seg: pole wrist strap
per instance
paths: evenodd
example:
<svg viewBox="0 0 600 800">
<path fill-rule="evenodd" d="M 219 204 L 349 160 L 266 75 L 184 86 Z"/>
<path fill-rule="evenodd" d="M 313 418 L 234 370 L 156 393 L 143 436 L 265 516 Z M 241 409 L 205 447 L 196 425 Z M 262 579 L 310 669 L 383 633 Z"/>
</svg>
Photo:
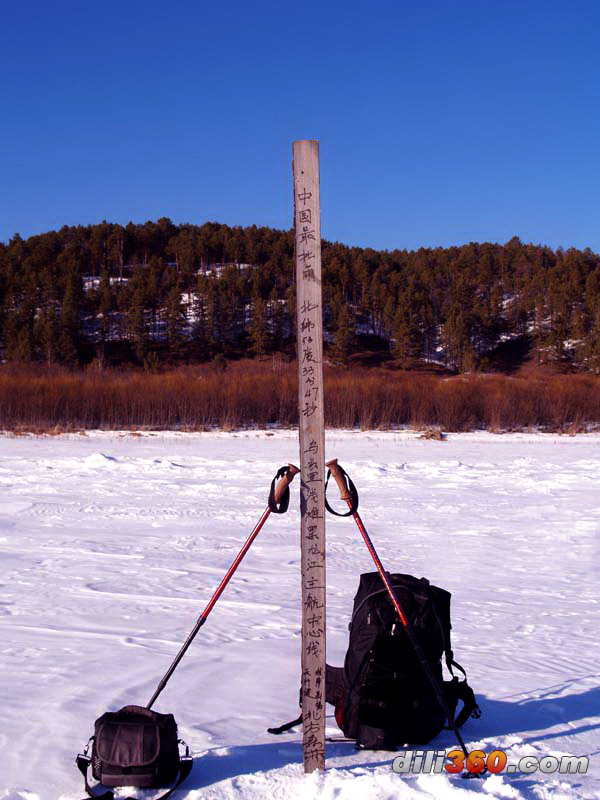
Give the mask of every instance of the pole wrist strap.
<svg viewBox="0 0 600 800">
<path fill-rule="evenodd" d="M 343 468 L 338 464 L 338 468 L 344 477 L 346 484 L 351 496 L 349 509 L 347 512 L 343 513 L 335 511 L 329 504 L 327 498 L 327 488 L 331 475 L 331 470 L 328 470 L 327 476 L 324 489 L 325 495 L 325 504 L 326 508 L 331 514 L 342 517 L 350 516 L 355 514 L 358 508 L 359 500 L 357 489 L 351 479 Z"/>
</svg>

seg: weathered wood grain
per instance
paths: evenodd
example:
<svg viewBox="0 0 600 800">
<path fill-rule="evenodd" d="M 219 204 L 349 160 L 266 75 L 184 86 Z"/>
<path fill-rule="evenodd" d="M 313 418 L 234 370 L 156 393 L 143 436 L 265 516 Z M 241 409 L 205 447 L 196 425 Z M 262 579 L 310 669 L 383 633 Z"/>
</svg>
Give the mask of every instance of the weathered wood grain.
<svg viewBox="0 0 600 800">
<path fill-rule="evenodd" d="M 301 479 L 301 555 L 302 577 L 302 696 L 304 765 L 305 773 L 325 767 L 325 692 L 326 622 L 325 572 L 324 437 L 323 352 L 319 171 L 319 149 L 317 141 L 298 141 L 293 144 L 295 256 L 297 297 L 297 345 L 299 372 L 299 420 Z"/>
</svg>

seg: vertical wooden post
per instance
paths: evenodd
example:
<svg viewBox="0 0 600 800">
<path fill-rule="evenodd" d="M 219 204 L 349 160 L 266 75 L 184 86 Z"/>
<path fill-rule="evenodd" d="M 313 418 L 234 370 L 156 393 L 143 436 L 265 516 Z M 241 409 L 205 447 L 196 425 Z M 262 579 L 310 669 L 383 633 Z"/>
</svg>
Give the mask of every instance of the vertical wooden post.
<svg viewBox="0 0 600 800">
<path fill-rule="evenodd" d="M 295 256 L 297 296 L 297 350 L 299 370 L 299 423 L 301 478 L 302 662 L 301 692 L 302 698 L 304 770 L 310 772 L 325 767 L 325 691 L 326 625 L 325 571 L 324 445 L 323 337 L 322 326 L 321 256 L 318 140 L 293 142 Z"/>
</svg>

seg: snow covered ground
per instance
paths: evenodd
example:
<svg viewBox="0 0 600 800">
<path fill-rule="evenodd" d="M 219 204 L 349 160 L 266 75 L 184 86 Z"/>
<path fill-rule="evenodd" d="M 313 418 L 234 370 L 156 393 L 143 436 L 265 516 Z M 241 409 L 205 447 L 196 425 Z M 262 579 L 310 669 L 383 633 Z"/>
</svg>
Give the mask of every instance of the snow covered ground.
<svg viewBox="0 0 600 800">
<path fill-rule="evenodd" d="M 512 764 L 524 755 L 589 755 L 589 775 L 501 774 L 470 781 L 444 775 L 398 775 L 391 771 L 392 753 L 355 751 L 350 743 L 328 744 L 326 775 L 302 775 L 299 729 L 275 739 L 264 730 L 296 716 L 299 678 L 299 605 L 298 486 L 294 486 L 289 514 L 271 518 L 156 706 L 173 713 L 196 758 L 193 773 L 177 796 L 190 799 L 287 798 L 338 800 L 398 798 L 600 798 L 600 436 L 461 434 L 442 442 L 421 440 L 416 433 L 333 432 L 327 436 L 328 457 L 337 457 L 360 489 L 362 515 L 387 569 L 425 576 L 453 593 L 454 650 L 479 698 L 484 716 L 462 729 L 469 749 L 505 749 Z M 272 475 L 281 464 L 297 461 L 297 433 L 293 431 L 243 433 L 161 434 L 0 438 L 0 667 L 1 671 L 0 796 L 3 800 L 79 800 L 85 793 L 73 760 L 100 713 L 130 703 L 145 703 L 263 509 Z M 347 624 L 359 574 L 373 568 L 352 521 L 328 517 L 328 662 L 341 664 L 347 643 Z M 453 735 L 444 732 L 431 746 L 452 749 Z M 339 733 L 331 715 L 327 732 Z"/>
</svg>

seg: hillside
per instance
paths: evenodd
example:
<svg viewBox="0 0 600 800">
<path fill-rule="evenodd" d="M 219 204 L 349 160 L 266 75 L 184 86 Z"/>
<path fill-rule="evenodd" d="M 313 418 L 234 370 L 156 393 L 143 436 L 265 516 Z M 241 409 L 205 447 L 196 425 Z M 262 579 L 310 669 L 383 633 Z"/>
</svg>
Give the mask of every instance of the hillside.
<svg viewBox="0 0 600 800">
<path fill-rule="evenodd" d="M 103 224 L 62 228 L 24 240 L 16 234 L 8 244 L 0 244 L 0 349 L 5 360 L 76 366 L 96 361 L 99 366 L 133 364 L 153 369 L 163 364 L 193 363 L 224 357 L 231 359 L 274 352 L 294 353 L 293 237 L 291 233 L 267 228 L 226 226 L 216 223 L 176 225 L 166 218 L 140 225 Z M 511 239 L 507 244 L 473 243 L 451 248 L 380 251 L 323 241 L 324 295 L 327 356 L 331 364 L 388 364 L 392 367 L 457 372 L 478 370 L 512 372 L 524 366 L 550 364 L 560 369 L 600 371 L 600 256 L 588 250 L 556 250 Z"/>
</svg>

